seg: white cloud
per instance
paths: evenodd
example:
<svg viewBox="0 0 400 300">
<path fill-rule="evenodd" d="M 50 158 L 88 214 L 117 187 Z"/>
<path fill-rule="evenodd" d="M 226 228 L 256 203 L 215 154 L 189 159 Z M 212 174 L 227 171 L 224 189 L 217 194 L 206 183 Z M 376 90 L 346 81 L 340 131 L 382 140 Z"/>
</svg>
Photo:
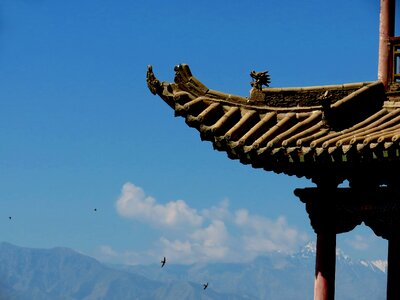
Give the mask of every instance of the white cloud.
<svg viewBox="0 0 400 300">
<path fill-rule="evenodd" d="M 243 209 L 240 209 L 235 212 L 235 222 L 238 226 L 242 226 L 248 222 L 248 220 L 249 214 L 247 210 Z"/>
<path fill-rule="evenodd" d="M 360 234 L 350 235 L 345 239 L 345 243 L 349 246 L 355 250 L 360 251 L 373 251 L 373 249 L 377 247 L 377 244 L 381 243 L 385 243 L 385 241 L 379 237 L 372 233 L 367 233 L 365 234 Z"/>
<path fill-rule="evenodd" d="M 118 251 L 114 249 L 109 245 L 101 245 L 94 251 L 93 256 L 99 260 L 104 262 L 115 263 L 122 263 L 131 265 L 152 263 L 160 258 L 158 256 L 156 257 L 152 251 L 141 252 L 131 251 Z"/>
<path fill-rule="evenodd" d="M 276 251 L 291 252 L 297 249 L 298 246 L 306 243 L 309 239 L 307 234 L 299 232 L 299 231 L 288 224 L 285 217 L 281 216 L 274 220 L 269 219 L 261 216 L 254 215 L 250 215 L 248 211 L 244 209 L 241 209 L 235 212 L 235 223 L 242 231 L 241 239 L 246 250 L 253 256 L 267 252 Z"/>
<path fill-rule="evenodd" d="M 228 232 L 225 225 L 223 221 L 219 220 L 214 220 L 208 227 L 200 229 L 196 231 L 190 236 L 193 241 L 199 248 L 199 252 L 204 258 L 217 259 L 223 259 L 228 252 L 228 246 L 227 248 L 228 240 Z"/>
<path fill-rule="evenodd" d="M 170 240 L 164 237 L 161 237 L 159 242 L 162 249 L 163 256 L 168 257 L 168 261 L 172 263 L 193 263 L 195 260 L 193 256 L 193 250 L 192 243 L 188 240 L 184 241 L 176 240 Z"/>
<path fill-rule="evenodd" d="M 201 214 L 205 217 L 203 218 L 212 219 L 216 219 L 225 220 L 231 217 L 231 214 L 229 210 L 229 201 L 228 199 L 224 199 L 219 203 L 215 206 L 210 207 L 212 208 L 202 210 Z"/>
<path fill-rule="evenodd" d="M 156 249 L 152 251 L 159 254 L 151 258 L 158 263 L 158 257 L 166 256 L 170 262 L 179 263 L 188 263 L 214 261 L 233 261 L 237 262 L 250 260 L 259 255 L 274 251 L 292 252 L 309 240 L 306 234 L 289 225 L 285 217 L 281 216 L 275 220 L 252 214 L 247 209 L 241 209 L 234 211 L 229 210 L 229 202 L 226 198 L 217 205 L 204 209 L 200 212 L 188 206 L 184 200 L 171 201 L 165 204 L 160 204 L 153 198 L 145 195 L 143 190 L 131 183 L 125 183 L 122 192 L 116 203 L 117 211 L 121 216 L 138 220 L 153 225 L 169 229 L 174 228 L 174 231 L 164 229 L 156 245 Z M 119 254 L 120 259 L 135 261 L 140 254 L 134 254 L 128 252 Z M 103 252 L 109 253 L 108 257 L 114 259 L 114 252 L 104 247 Z M 142 261 L 146 261 L 151 257 L 147 255 Z M 175 235 L 179 229 L 179 236 Z"/>
<path fill-rule="evenodd" d="M 348 239 L 347 242 L 351 247 L 357 250 L 367 250 L 369 247 L 369 243 L 370 241 L 365 236 L 359 235 L 355 235 L 353 239 Z"/>
<path fill-rule="evenodd" d="M 228 233 L 224 223 L 219 220 L 215 220 L 205 228 L 201 228 L 188 235 L 184 241 L 178 240 L 171 240 L 164 237 L 160 239 L 161 245 L 162 243 L 164 253 L 175 263 L 190 263 L 225 260 L 230 250 L 228 246 Z"/>
<path fill-rule="evenodd" d="M 99 253 L 102 255 L 109 257 L 117 257 L 118 255 L 118 254 L 111 246 L 107 245 L 103 245 L 99 247 Z"/>
<path fill-rule="evenodd" d="M 122 192 L 116 203 L 118 213 L 123 217 L 137 219 L 156 225 L 172 226 L 183 225 L 199 226 L 202 222 L 202 217 L 197 213 L 195 209 L 190 208 L 183 200 L 171 201 L 164 205 L 156 203 L 155 199 L 149 196 L 146 196 L 143 190 L 131 183 L 125 183 L 122 189 Z"/>
</svg>

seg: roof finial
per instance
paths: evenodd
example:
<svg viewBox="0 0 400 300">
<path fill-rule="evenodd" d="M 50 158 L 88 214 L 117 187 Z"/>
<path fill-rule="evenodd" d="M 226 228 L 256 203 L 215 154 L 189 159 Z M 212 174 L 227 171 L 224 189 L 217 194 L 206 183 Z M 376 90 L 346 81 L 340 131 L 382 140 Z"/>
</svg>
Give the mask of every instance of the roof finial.
<svg viewBox="0 0 400 300">
<path fill-rule="evenodd" d="M 262 86 L 264 85 L 264 86 L 268 87 L 270 83 L 270 76 L 268 73 L 268 71 L 260 72 L 255 72 L 253 69 L 250 73 L 250 75 L 252 78 L 253 79 L 251 83 L 250 83 L 252 87 L 256 88 L 258 90 L 262 90 Z"/>
</svg>

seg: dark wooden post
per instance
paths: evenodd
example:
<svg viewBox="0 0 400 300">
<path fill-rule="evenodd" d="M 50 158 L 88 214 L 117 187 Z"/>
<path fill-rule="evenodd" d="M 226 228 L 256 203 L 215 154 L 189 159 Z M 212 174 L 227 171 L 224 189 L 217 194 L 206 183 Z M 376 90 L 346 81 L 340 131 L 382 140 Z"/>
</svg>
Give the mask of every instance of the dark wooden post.
<svg viewBox="0 0 400 300">
<path fill-rule="evenodd" d="M 379 51 L 378 74 L 378 78 L 387 88 L 390 83 L 393 64 L 392 63 L 391 51 L 390 42 L 390 37 L 394 37 L 395 19 L 394 17 L 395 13 L 395 0 L 380 0 L 380 19 L 379 42 Z"/>
<path fill-rule="evenodd" d="M 400 236 L 395 236 L 397 237 L 392 237 L 388 239 L 388 260 L 387 281 L 387 300 L 396 300 L 400 299 Z"/>
<path fill-rule="evenodd" d="M 314 294 L 314 300 L 333 300 L 335 292 L 335 274 L 336 252 L 336 233 L 333 231 L 329 231 L 325 232 L 319 232 L 317 235 L 317 247 L 316 260 L 315 271 Z"/>
<path fill-rule="evenodd" d="M 333 300 L 335 293 L 335 275 L 336 253 L 336 221 L 337 216 L 335 210 L 333 199 L 335 196 L 335 189 L 315 188 L 307 188 L 305 189 L 296 189 L 295 193 L 306 205 L 306 209 L 309 215 L 312 227 L 317 235 L 316 250 L 315 278 L 314 283 L 314 300 Z"/>
<path fill-rule="evenodd" d="M 340 188 L 324 186 L 316 188 L 295 189 L 294 194 L 299 197 L 302 202 L 306 204 L 306 209 L 310 219 L 312 227 L 317 235 L 317 248 L 315 269 L 314 292 L 314 300 L 333 300 L 335 296 L 336 247 L 336 234 L 351 231 L 362 222 L 357 209 L 359 206 L 355 201 L 364 198 L 355 196 L 350 188 Z"/>
</svg>

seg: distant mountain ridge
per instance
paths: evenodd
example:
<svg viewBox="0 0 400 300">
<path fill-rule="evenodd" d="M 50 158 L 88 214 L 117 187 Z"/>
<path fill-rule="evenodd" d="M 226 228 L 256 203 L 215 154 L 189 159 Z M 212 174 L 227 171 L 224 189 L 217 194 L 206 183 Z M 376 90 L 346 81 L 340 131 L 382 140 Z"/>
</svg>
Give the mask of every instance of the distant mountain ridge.
<svg viewBox="0 0 400 300">
<path fill-rule="evenodd" d="M 0 300 L 93 300 L 108 299 L 113 300 L 150 299 L 154 300 L 207 299 L 270 299 L 275 300 L 312 299 L 315 256 L 315 249 L 311 243 L 295 254 L 271 253 L 247 263 L 224 263 L 181 265 L 167 264 L 162 270 L 158 264 L 130 266 L 122 265 L 105 265 L 90 257 L 78 253 L 68 248 L 38 249 L 19 247 L 6 243 L 0 243 Z M 349 300 L 364 299 L 373 300 L 384 299 L 386 284 L 385 261 L 354 261 L 349 257 L 338 251 L 336 269 L 336 294 L 338 299 Z M 203 290 L 202 283 L 209 282 L 208 290 Z"/>
<path fill-rule="evenodd" d="M 315 244 L 311 243 L 305 246 L 298 252 L 292 255 L 277 252 L 262 256 L 249 263 L 222 263 L 190 265 L 170 265 L 165 273 L 154 272 L 154 266 L 118 266 L 124 270 L 160 281 L 182 280 L 201 281 L 208 280 L 210 284 L 216 291 L 242 295 L 251 299 L 273 299 L 277 300 L 298 299 L 313 299 L 313 287 L 316 249 Z M 386 291 L 386 273 L 377 262 L 355 261 L 338 249 L 336 263 L 336 299 L 353 300 L 373 300 L 384 299 Z M 384 261 L 380 262 L 384 266 Z"/>
<path fill-rule="evenodd" d="M 140 299 L 151 300 L 166 299 L 170 300 L 183 299 L 235 299 L 239 300 L 246 299 L 239 296 L 217 293 L 211 289 L 204 293 L 201 286 L 190 282 L 178 282 L 173 285 L 148 279 L 136 274 L 126 272 L 108 267 L 92 258 L 78 253 L 68 248 L 34 249 L 19 247 L 6 243 L 0 243 L 0 300 L 76 300 L 81 299 L 90 300 L 111 300 Z"/>
</svg>

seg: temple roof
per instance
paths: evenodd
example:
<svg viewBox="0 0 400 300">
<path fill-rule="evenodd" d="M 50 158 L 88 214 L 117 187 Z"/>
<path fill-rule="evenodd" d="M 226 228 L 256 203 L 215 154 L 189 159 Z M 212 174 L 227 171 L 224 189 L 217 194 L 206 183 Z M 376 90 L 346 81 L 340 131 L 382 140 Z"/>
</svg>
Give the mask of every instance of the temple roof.
<svg viewBox="0 0 400 300">
<path fill-rule="evenodd" d="M 187 65 L 175 66 L 175 76 L 174 83 L 159 82 L 149 66 L 147 78 L 148 87 L 153 94 L 158 94 L 175 112 L 175 116 L 182 116 L 188 125 L 198 130 L 202 140 L 210 141 L 216 150 L 225 151 L 230 159 L 239 159 L 241 163 L 271 171 L 315 179 L 319 176 L 329 176 L 326 172 L 333 173 L 341 180 L 350 179 L 361 174 L 373 166 L 376 172 L 383 171 L 388 174 L 393 173 L 398 166 L 400 153 L 399 145 L 400 131 L 400 102 L 396 101 L 396 93 L 387 93 L 382 83 L 378 81 L 335 85 L 294 88 L 252 88 L 248 98 L 229 94 L 210 89 L 193 76 Z M 385 176 L 379 176 L 381 183 L 385 183 Z"/>
</svg>

